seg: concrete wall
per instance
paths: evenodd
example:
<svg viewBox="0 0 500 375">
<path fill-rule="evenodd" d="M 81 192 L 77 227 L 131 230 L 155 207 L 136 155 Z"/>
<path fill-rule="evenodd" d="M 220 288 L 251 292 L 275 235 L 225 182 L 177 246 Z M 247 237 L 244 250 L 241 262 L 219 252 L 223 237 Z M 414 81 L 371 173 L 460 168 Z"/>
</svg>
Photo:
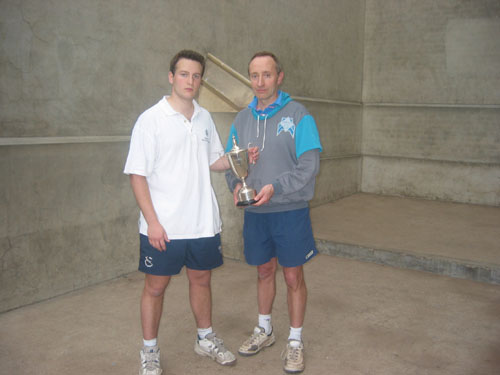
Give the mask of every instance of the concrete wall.
<svg viewBox="0 0 500 375">
<path fill-rule="evenodd" d="M 286 75 L 284 89 L 297 96 L 316 98 L 303 101 L 317 119 L 325 150 L 322 161 L 316 204 L 359 191 L 361 111 L 362 75 L 364 0 L 312 1 L 306 7 L 302 1 L 266 1 L 132 0 L 83 1 L 69 0 L 0 0 L 0 247 L 0 312 L 57 295 L 135 270 L 137 258 L 137 209 L 126 177 L 121 173 L 128 148 L 127 138 L 138 115 L 170 91 L 167 77 L 168 63 L 173 54 L 183 48 L 192 48 L 204 53 L 210 52 L 241 73 L 246 73 L 248 59 L 256 50 L 271 49 L 282 58 Z M 221 208 L 224 226 L 223 247 L 225 256 L 241 259 L 241 212 L 233 208 L 221 174 L 214 174 L 214 184 Z M 215 113 L 214 117 L 224 140 L 234 115 Z"/>
<path fill-rule="evenodd" d="M 500 204 L 500 41 L 500 4 L 495 0 L 450 0 L 446 1 L 376 0 L 308 1 L 251 1 L 154 0 L 150 1 L 0 0 L 0 282 L 0 312 L 128 273 L 137 267 L 137 209 L 126 178 L 121 172 L 128 147 L 128 137 L 136 117 L 168 91 L 167 62 L 178 49 L 189 48 L 211 53 L 245 75 L 249 57 L 257 50 L 270 49 L 282 58 L 286 76 L 283 88 L 305 104 L 317 120 L 324 149 L 313 206 L 360 191 L 495 205 Z M 221 173 L 212 176 L 224 224 L 223 245 L 225 256 L 242 260 L 241 235 L 242 212 L 233 207 Z M 213 113 L 222 138 L 225 139 L 234 114 Z"/>
<path fill-rule="evenodd" d="M 117 166 L 122 164 L 127 151 L 126 143 L 84 143 L 80 144 L 56 144 L 0 147 L 0 173 L 2 180 L 0 187 L 0 249 L 1 253 L 0 294 L 0 307 L 5 310 L 80 288 L 97 281 L 110 279 L 131 269 L 136 260 L 136 255 L 130 245 L 136 243 L 137 231 L 136 209 L 126 181 Z"/>
<path fill-rule="evenodd" d="M 366 0 L 363 133 L 362 142 L 363 160 L 362 191 L 383 194 L 408 196 L 492 205 L 500 205 L 500 72 L 500 3 L 496 0 L 451 0 L 445 1 L 423 0 Z"/>
<path fill-rule="evenodd" d="M 310 203 L 314 206 L 335 200 L 352 194 L 360 190 L 361 178 L 361 133 L 362 107 L 358 104 L 347 104 L 312 102 L 302 102 L 314 116 L 317 122 L 323 148 L 320 170 L 316 183 L 315 197 Z"/>
</svg>

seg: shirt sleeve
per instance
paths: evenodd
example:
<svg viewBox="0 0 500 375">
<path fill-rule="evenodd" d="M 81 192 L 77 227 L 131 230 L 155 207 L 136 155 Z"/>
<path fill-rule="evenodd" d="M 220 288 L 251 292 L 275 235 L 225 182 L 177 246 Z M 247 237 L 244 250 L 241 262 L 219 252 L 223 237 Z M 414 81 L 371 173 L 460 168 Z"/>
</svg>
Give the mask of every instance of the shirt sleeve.
<svg viewBox="0 0 500 375">
<path fill-rule="evenodd" d="M 210 119 L 211 125 L 211 129 L 210 134 L 211 132 L 210 147 L 210 162 L 209 160 L 210 165 L 211 165 L 224 155 L 224 150 L 222 145 L 215 125 L 211 117 Z"/>
<path fill-rule="evenodd" d="M 124 173 L 129 175 L 134 174 L 145 176 L 149 176 L 152 174 L 155 157 L 155 143 L 152 136 L 147 133 L 140 125 L 140 118 L 133 129 L 130 143 L 129 152 L 124 169 Z"/>
</svg>

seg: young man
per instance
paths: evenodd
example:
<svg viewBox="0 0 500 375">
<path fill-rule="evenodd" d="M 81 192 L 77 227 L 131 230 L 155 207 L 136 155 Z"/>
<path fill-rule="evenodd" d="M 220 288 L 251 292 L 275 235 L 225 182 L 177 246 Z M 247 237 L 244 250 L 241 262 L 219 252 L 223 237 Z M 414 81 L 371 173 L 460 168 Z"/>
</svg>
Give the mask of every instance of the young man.
<svg viewBox="0 0 500 375">
<path fill-rule="evenodd" d="M 275 276 L 278 262 L 282 267 L 286 283 L 290 324 L 290 331 L 283 357 L 285 372 L 296 373 L 304 370 L 304 346 L 301 335 L 305 312 L 307 292 L 304 277 L 303 264 L 317 254 L 311 227 L 308 202 L 314 195 L 315 177 L 319 170 L 319 153 L 322 149 L 315 121 L 305 108 L 278 89 L 285 76 L 275 55 L 269 52 L 259 52 L 252 57 L 249 64 L 249 74 L 255 97 L 251 104 L 236 116 L 230 132 L 227 148 L 230 148 L 233 134 L 241 145 L 251 144 L 260 146 L 259 163 L 250 166 L 247 183 L 258 191 L 257 202 L 245 209 L 243 234 L 245 258 L 249 264 L 257 266 L 258 280 L 258 324 L 251 335 L 238 350 L 239 354 L 245 356 L 255 355 L 262 349 L 273 344 L 275 339 L 271 321 L 272 307 L 276 291 Z M 225 173 L 229 188 L 233 191 L 235 203 L 241 184 L 231 173 Z"/>
<path fill-rule="evenodd" d="M 157 338 L 163 305 L 164 293 L 172 275 L 178 274 L 185 265 L 189 282 L 190 304 L 199 330 L 194 349 L 197 354 L 210 357 L 223 365 L 232 365 L 237 360 L 212 330 L 211 313 L 211 270 L 223 264 L 220 239 L 221 223 L 217 202 L 210 180 L 210 170 L 224 170 L 230 168 L 210 113 L 198 105 L 194 99 L 199 90 L 205 66 L 205 58 L 196 52 L 183 49 L 172 59 L 168 75 L 172 90 L 171 95 L 162 98 L 158 103 L 141 114 L 134 127 L 124 173 L 129 174 L 132 188 L 141 212 L 139 221 L 140 241 L 140 261 L 139 270 L 145 273 L 145 284 L 141 301 L 141 316 L 144 344 L 141 354 L 142 365 L 140 375 L 158 375 L 162 372 Z M 253 161 L 256 157 L 256 148 L 249 153 Z"/>
</svg>

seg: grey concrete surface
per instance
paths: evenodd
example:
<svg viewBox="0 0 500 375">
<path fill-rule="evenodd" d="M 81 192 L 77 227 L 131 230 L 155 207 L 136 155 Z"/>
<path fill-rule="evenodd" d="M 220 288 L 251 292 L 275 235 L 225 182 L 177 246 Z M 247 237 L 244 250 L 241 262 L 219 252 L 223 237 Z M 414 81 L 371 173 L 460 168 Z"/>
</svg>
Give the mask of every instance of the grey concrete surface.
<svg viewBox="0 0 500 375">
<path fill-rule="evenodd" d="M 0 104 L 0 134 L 4 137 L 28 136 L 117 135 L 129 134 L 131 124 L 143 110 L 155 103 L 169 87 L 167 72 L 169 60 L 179 49 L 190 48 L 205 53 L 210 52 L 242 74 L 246 74 L 248 61 L 255 51 L 271 50 L 281 57 L 286 73 L 285 88 L 295 95 L 360 101 L 362 87 L 364 0 L 340 0 L 333 3 L 305 7 L 300 0 L 289 1 L 285 4 L 258 0 L 251 3 L 239 2 L 205 2 L 197 0 L 172 0 L 149 3 L 112 0 L 104 2 L 13 0 L 1 0 L 0 89 L 2 93 Z M 316 69 L 319 60 L 324 66 L 336 69 Z M 261 38 L 255 35 L 268 35 L 273 37 Z"/>
<path fill-rule="evenodd" d="M 333 3 L 305 7 L 300 0 L 283 3 L 258 0 L 251 2 L 210 2 L 195 0 L 176 0 L 148 2 L 117 0 L 103 2 L 15 0 L 0 0 L 0 182 L 0 311 L 4 311 L 129 273 L 136 267 L 134 259 L 137 249 L 137 209 L 126 178 L 121 173 L 128 148 L 126 142 L 95 142 L 95 138 L 128 137 L 139 114 L 170 92 L 167 73 L 169 60 L 181 49 L 188 48 L 215 55 L 240 73 L 246 75 L 248 60 L 257 50 L 273 50 L 282 60 L 286 75 L 284 89 L 295 95 L 360 102 L 362 88 L 364 0 L 340 0 Z M 359 190 L 361 109 L 350 111 L 331 104 L 320 104 L 310 112 L 320 119 L 319 126 L 324 136 L 324 146 L 331 152 L 330 142 L 343 145 L 342 153 L 357 154 L 359 159 L 325 164 L 318 186 L 329 184 L 332 178 L 346 181 L 334 189 L 324 186 L 317 191 L 316 205 Z M 213 175 L 224 224 L 223 248 L 227 257 L 241 259 L 241 213 L 230 206 L 232 200 L 220 175 Z M 214 118 L 224 140 L 234 114 L 214 113 Z M 54 137 L 59 145 L 30 143 L 30 137 L 41 138 Z M 81 144 L 65 143 L 63 137 L 81 137 Z M 261 38 L 254 35 L 268 35 L 273 37 Z"/>
<path fill-rule="evenodd" d="M 0 254 L 2 258 L 0 277 L 0 311 L 4 311 L 117 277 L 136 269 L 135 256 L 138 246 L 137 224 L 138 211 L 127 177 L 122 172 L 128 150 L 128 142 L 90 143 L 0 146 L 0 174 L 8 177 L 0 185 Z M 359 191 L 361 158 L 358 153 L 360 144 L 354 141 L 360 130 L 358 108 L 345 110 L 347 122 L 327 122 L 327 112 L 334 111 L 334 105 L 323 104 L 312 108 L 313 114 L 318 115 L 320 131 L 324 132 L 325 154 L 322 158 L 313 205 L 319 205 Z M 234 207 L 232 196 L 227 188 L 223 173 L 212 173 L 212 181 L 219 205 L 223 223 L 222 245 L 225 257 L 242 260 L 242 210 Z M 227 138 L 235 113 L 211 113 L 223 143 Z M 335 141 L 339 145 L 339 137 L 347 141 L 337 152 L 328 144 Z M 351 122 L 358 124 L 352 127 L 344 125 Z M 354 157 L 342 157 L 352 152 Z M 343 135 L 335 137 L 334 132 Z"/>
<path fill-rule="evenodd" d="M 456 277 L 500 284 L 500 207 L 473 205 L 366 194 L 356 194 L 331 203 L 312 208 L 311 213 L 315 237 L 321 251 L 327 254 L 341 256 L 404 268 L 419 270 Z"/>
<path fill-rule="evenodd" d="M 361 191 L 367 193 L 399 196 L 475 204 L 481 205 L 500 206 L 500 164 L 491 164 L 459 162 L 438 161 L 426 159 L 416 159 L 397 156 L 364 156 L 362 163 L 363 174 Z"/>
<path fill-rule="evenodd" d="M 367 107 L 364 111 L 363 134 L 363 168 L 362 191 L 380 194 L 409 196 L 477 204 L 500 205 L 500 129 L 499 125 L 500 108 L 415 108 L 393 107 Z"/>
<path fill-rule="evenodd" d="M 422 375 L 494 375 L 500 371 L 500 286 L 321 254 L 305 266 L 309 297 L 304 333 L 307 355 L 306 374 L 383 375 L 415 374 Z M 141 341 L 138 305 L 143 283 L 141 273 L 133 272 L 123 277 L 0 314 L 0 374 L 137 374 Z M 500 255 L 497 230 L 500 218 L 500 208 L 361 194 L 357 194 L 311 210 L 314 232 L 317 240 L 399 251 L 406 253 L 487 264 L 499 263 Z M 236 367 L 224 368 L 205 358 L 198 357 L 193 351 L 195 327 L 189 305 L 187 280 L 184 272 L 173 279 L 168 289 L 159 339 L 161 344 L 165 374 L 215 374 L 282 373 L 280 355 L 288 333 L 286 294 L 282 274 L 278 276 L 278 290 L 273 312 L 273 321 L 277 336 L 277 344 L 252 358 L 239 358 Z M 234 352 L 251 330 L 257 319 L 255 269 L 241 262 L 225 258 L 225 265 L 213 273 L 213 327 Z"/>
<path fill-rule="evenodd" d="M 363 110 L 362 105 L 301 101 L 315 118 L 321 138 L 322 147 L 320 171 L 317 177 L 315 194 L 310 206 L 315 206 L 327 203 L 360 191 L 361 190 L 362 160 L 361 150 L 362 146 L 362 128 Z"/>
<path fill-rule="evenodd" d="M 500 3 L 495 0 L 479 0 L 472 2 L 465 0 L 453 0 L 436 2 L 431 0 L 416 1 L 408 0 L 365 0 L 366 8 L 363 91 L 363 102 L 368 103 L 473 104 L 500 104 L 500 93 L 497 88 L 500 77 L 499 63 L 500 59 L 500 42 L 494 37 L 500 30 Z"/>
<path fill-rule="evenodd" d="M 93 143 L 46 145 L 14 146 L 0 147 L 0 173 L 3 177 L 0 186 L 0 312 L 42 300 L 109 279 L 136 269 L 137 209 L 126 177 L 122 173 L 124 159 L 129 146 L 122 142 L 112 143 Z"/>
<path fill-rule="evenodd" d="M 306 374 L 383 375 L 417 374 L 423 375 L 495 375 L 500 371 L 500 286 L 399 269 L 319 254 L 305 268 L 309 297 L 304 333 L 306 351 Z M 0 374 L 71 374 L 75 375 L 102 374 L 137 374 L 141 341 L 138 304 L 143 282 L 140 273 L 133 273 L 126 276 L 46 301 L 0 314 Z M 206 358 L 198 357 L 194 352 L 195 327 L 189 305 L 185 272 L 171 281 L 168 289 L 159 338 L 162 351 L 164 374 L 282 374 L 280 355 L 288 335 L 288 320 L 283 277 L 279 274 L 277 296 L 274 306 L 273 321 L 278 343 L 254 357 L 239 358 L 235 367 L 225 368 Z M 213 326 L 231 350 L 235 351 L 252 329 L 257 319 L 255 269 L 239 261 L 226 260 L 224 266 L 213 273 Z"/>
<path fill-rule="evenodd" d="M 250 86 L 250 82 L 247 74 L 238 72 L 211 54 L 207 54 L 205 72 L 203 78 L 203 86 L 213 91 L 221 98 L 228 101 L 231 106 L 231 112 L 236 112 L 245 108 L 253 100 L 254 94 Z M 200 93 L 199 100 L 200 105 L 204 106 Z M 204 107 L 212 111 L 208 105 Z"/>
<path fill-rule="evenodd" d="M 500 99 L 498 87 L 500 80 L 500 43 L 496 36 L 500 29 L 500 3 L 495 0 L 481 0 L 472 2 L 461 0 L 438 2 L 427 0 L 417 2 L 408 0 L 367 0 L 364 43 L 363 110 L 362 146 L 363 159 L 361 191 L 369 193 L 408 196 L 477 204 L 500 205 L 500 158 L 498 145 L 500 141 Z"/>
<path fill-rule="evenodd" d="M 0 312 L 128 273 L 135 268 L 133 257 L 137 249 L 135 204 L 125 177 L 120 174 L 126 151 L 125 142 L 47 145 L 27 145 L 2 146 L 10 140 L 26 137 L 86 137 L 128 136 L 138 115 L 169 91 L 166 67 L 173 54 L 183 47 L 212 53 L 244 75 L 250 55 L 257 50 L 270 49 L 281 57 L 286 74 L 283 88 L 296 96 L 318 98 L 305 104 L 317 119 L 325 151 L 313 206 L 360 191 L 425 197 L 499 205 L 498 129 L 498 38 L 489 37 L 497 34 L 499 9 L 496 0 L 452 0 L 445 3 L 426 1 L 345 0 L 304 5 L 302 1 L 274 2 L 208 2 L 189 0 L 146 3 L 114 0 L 104 2 L 0 0 L 0 138 L 0 174 L 4 176 L 0 185 L 0 245 L 1 271 Z M 223 216 L 227 257 L 241 259 L 240 212 L 231 211 L 221 177 L 214 178 Z M 367 109 L 387 102 L 425 106 L 421 112 L 393 107 L 382 110 Z M 425 107 L 426 103 L 452 105 L 446 116 Z M 453 105 L 479 106 L 479 110 L 464 110 Z M 223 114 L 223 128 L 232 120 Z M 256 39 L 254 35 L 269 35 L 273 37 Z M 434 158 L 449 157 L 444 162 Z"/>
<path fill-rule="evenodd" d="M 498 120 L 500 116 L 500 109 L 476 108 L 404 108 L 366 107 L 364 113 L 363 154 L 372 156 L 385 155 L 405 156 L 409 158 L 454 162 L 473 163 L 500 163 L 500 154 L 498 128 Z"/>
</svg>

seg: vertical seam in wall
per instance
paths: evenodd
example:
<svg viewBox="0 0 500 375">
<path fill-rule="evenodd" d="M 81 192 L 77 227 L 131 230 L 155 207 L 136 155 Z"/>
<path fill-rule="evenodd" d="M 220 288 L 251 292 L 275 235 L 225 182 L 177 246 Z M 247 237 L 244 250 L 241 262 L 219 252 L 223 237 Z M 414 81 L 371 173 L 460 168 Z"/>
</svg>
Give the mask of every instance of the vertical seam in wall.
<svg viewBox="0 0 500 375">
<path fill-rule="evenodd" d="M 366 6 L 367 0 L 364 0 L 363 5 L 363 11 L 362 38 L 362 61 L 361 84 L 361 96 L 360 100 L 361 104 L 360 145 L 360 164 L 358 182 L 359 180 L 359 191 L 363 193 L 363 181 L 364 159 L 364 149 L 363 145 L 364 143 L 365 109 L 364 104 L 365 82 L 366 49 L 365 45 L 366 43 L 366 31 L 367 15 Z"/>
<path fill-rule="evenodd" d="M 365 48 L 366 34 L 366 24 L 367 20 L 366 9 L 366 2 L 367 0 L 363 1 L 363 15 L 362 20 L 363 18 L 362 31 L 362 62 L 361 83 L 361 96 L 360 101 L 362 105 L 363 108 L 364 104 L 364 100 L 365 84 L 364 80 L 365 76 L 365 62 L 366 64 L 365 58 L 366 54 L 365 52 L 366 46 Z"/>
</svg>

